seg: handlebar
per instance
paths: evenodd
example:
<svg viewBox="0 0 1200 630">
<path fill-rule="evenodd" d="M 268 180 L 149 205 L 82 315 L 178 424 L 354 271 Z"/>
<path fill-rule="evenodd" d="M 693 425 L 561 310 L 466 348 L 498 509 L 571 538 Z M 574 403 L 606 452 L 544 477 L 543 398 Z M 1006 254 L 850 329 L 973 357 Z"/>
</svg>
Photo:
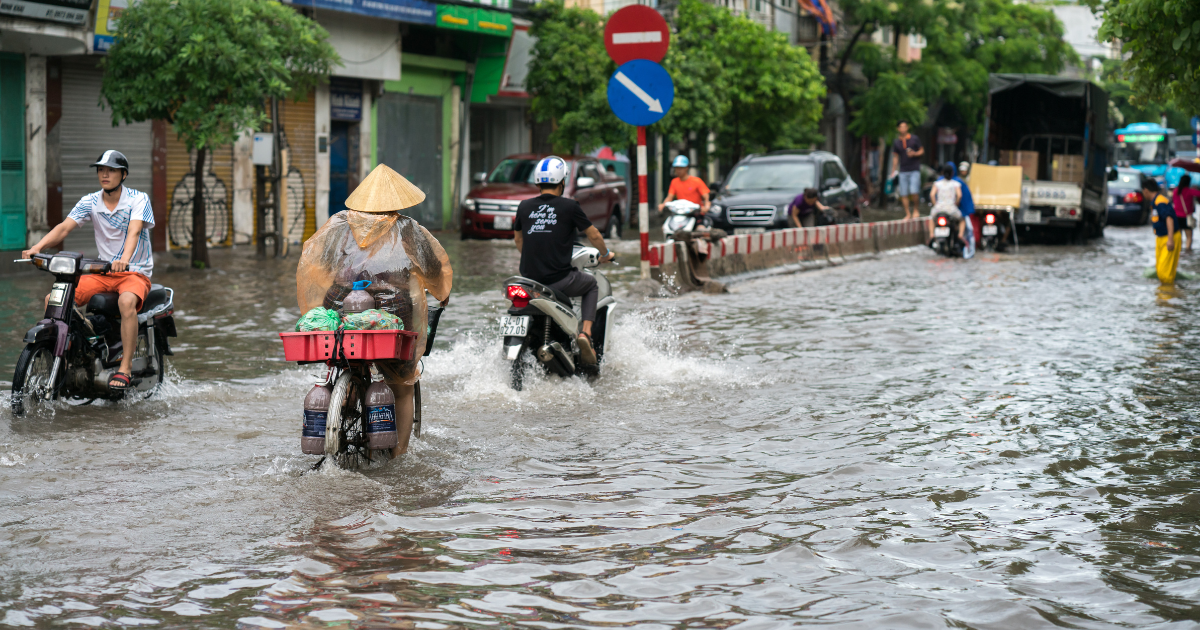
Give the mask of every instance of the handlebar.
<svg viewBox="0 0 1200 630">
<path fill-rule="evenodd" d="M 78 260 L 78 270 L 84 274 L 104 274 L 111 272 L 111 262 L 98 259 L 88 259 L 84 258 Z M 33 255 L 29 258 L 15 259 L 13 263 L 29 263 L 40 269 L 46 270 L 54 255 L 38 253 Z"/>
</svg>

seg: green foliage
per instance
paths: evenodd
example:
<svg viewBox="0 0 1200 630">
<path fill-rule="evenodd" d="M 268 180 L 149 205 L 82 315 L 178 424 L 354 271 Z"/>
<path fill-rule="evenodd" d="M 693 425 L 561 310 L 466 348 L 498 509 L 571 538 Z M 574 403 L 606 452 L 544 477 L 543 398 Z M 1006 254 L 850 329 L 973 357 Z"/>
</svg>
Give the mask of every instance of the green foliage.
<svg viewBox="0 0 1200 630">
<path fill-rule="evenodd" d="M 603 18 L 591 10 L 575 7 L 568 8 L 559 0 L 542 2 L 533 8 L 531 34 L 535 39 L 527 82 L 532 95 L 531 112 L 538 121 L 552 121 L 551 142 L 557 152 L 572 152 L 577 144 L 583 153 L 606 144 L 625 146 L 630 143 L 631 131 L 609 111 L 606 92 L 608 79 L 615 70 L 615 65 L 608 57 L 603 44 Z"/>
<path fill-rule="evenodd" d="M 712 130 L 717 132 L 719 154 L 737 157 L 746 151 L 793 147 L 814 141 L 825 91 L 822 77 L 804 49 L 790 46 L 784 36 L 701 0 L 682 0 L 678 6 L 671 45 L 663 63 L 676 85 L 674 104 L 666 116 L 649 129 L 677 141 L 693 132 L 702 137 Z M 551 138 L 556 150 L 570 150 L 576 145 L 585 152 L 604 144 L 623 146 L 633 143 L 634 129 L 615 118 L 607 106 L 607 83 L 615 68 L 603 47 L 603 18 L 587 9 L 565 7 L 560 0 L 549 0 L 535 6 L 531 34 L 536 38 L 528 81 L 533 97 L 531 108 L 536 119 L 555 123 Z"/>
<path fill-rule="evenodd" d="M 264 100 L 271 97 L 302 96 L 340 60 L 326 40 L 327 34 L 319 25 L 282 4 L 257 0 L 142 0 L 125 9 L 118 24 L 116 40 L 103 62 L 105 71 L 102 93 L 112 110 L 113 123 L 161 119 L 171 122 L 176 133 L 191 149 L 212 148 L 232 143 L 241 129 L 258 129 L 265 121 Z"/>
<path fill-rule="evenodd" d="M 1064 41 L 1062 25 L 1050 10 L 1029 4 L 1016 4 L 1011 0 L 851 0 L 841 3 L 848 23 L 890 28 L 892 32 L 923 34 L 928 42 L 920 61 L 909 63 L 897 61 L 894 48 L 866 42 L 857 43 L 850 55 L 860 63 L 870 85 L 866 91 L 851 101 L 854 107 L 850 129 L 863 135 L 892 137 L 896 120 L 905 117 L 922 124 L 928 107 L 940 101 L 955 108 L 969 128 L 981 128 L 987 93 L 987 74 L 1007 72 L 1057 74 L 1069 63 L 1078 62 L 1073 49 Z"/>
<path fill-rule="evenodd" d="M 1132 86 L 1125 74 L 1121 62 L 1116 60 L 1105 60 L 1100 75 L 1100 83 L 1109 94 L 1111 107 L 1116 110 L 1115 115 L 1110 115 L 1110 125 L 1115 128 L 1137 122 L 1159 122 L 1162 116 L 1167 116 L 1167 126 L 1180 131 L 1181 135 L 1189 132 L 1191 114 L 1181 111 L 1170 103 L 1150 102 L 1137 98 Z"/>
<path fill-rule="evenodd" d="M 1183 111 L 1200 112 L 1200 3 L 1195 0 L 1109 0 L 1103 4 L 1103 23 L 1098 36 L 1103 40 L 1114 38 L 1123 42 L 1123 52 L 1129 55 L 1123 71 L 1132 89 L 1131 100 L 1139 106 L 1172 101 Z"/>
</svg>

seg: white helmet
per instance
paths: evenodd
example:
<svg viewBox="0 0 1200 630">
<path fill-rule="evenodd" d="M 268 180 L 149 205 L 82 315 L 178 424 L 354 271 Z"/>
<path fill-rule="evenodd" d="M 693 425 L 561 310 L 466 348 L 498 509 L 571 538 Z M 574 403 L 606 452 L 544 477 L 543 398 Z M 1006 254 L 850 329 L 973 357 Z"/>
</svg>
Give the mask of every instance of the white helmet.
<svg viewBox="0 0 1200 630">
<path fill-rule="evenodd" d="M 561 183 L 568 177 L 568 165 L 562 158 L 555 156 L 551 156 L 542 159 L 535 168 L 534 179 L 534 184 L 545 184 L 556 185 Z"/>
</svg>

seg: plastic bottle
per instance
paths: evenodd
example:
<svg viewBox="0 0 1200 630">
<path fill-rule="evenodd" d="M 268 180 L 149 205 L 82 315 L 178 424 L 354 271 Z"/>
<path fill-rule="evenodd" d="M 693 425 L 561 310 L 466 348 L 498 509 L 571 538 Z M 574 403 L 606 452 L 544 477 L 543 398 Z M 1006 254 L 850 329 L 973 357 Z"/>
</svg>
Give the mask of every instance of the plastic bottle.
<svg viewBox="0 0 1200 630">
<path fill-rule="evenodd" d="M 301 443 L 302 452 L 306 454 L 323 454 L 325 450 L 325 438 L 327 417 L 332 391 L 328 385 L 315 385 L 306 396 L 304 401 L 303 424 Z"/>
<path fill-rule="evenodd" d="M 398 435 L 395 408 L 395 398 L 390 388 L 383 381 L 376 381 L 369 386 L 366 393 L 367 415 L 367 435 L 370 449 L 387 449 L 398 445 Z"/>
<path fill-rule="evenodd" d="M 376 308 L 376 303 L 373 297 L 365 290 L 371 283 L 372 281 L 364 280 L 355 282 L 351 291 L 344 299 L 342 309 L 344 313 L 360 313 L 364 311 Z"/>
</svg>

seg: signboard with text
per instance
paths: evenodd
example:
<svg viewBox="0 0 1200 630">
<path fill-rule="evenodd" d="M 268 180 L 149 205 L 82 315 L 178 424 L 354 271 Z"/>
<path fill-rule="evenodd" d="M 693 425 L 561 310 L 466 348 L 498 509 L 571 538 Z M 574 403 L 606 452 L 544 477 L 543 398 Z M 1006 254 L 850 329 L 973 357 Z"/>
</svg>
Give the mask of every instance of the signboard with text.
<svg viewBox="0 0 1200 630">
<path fill-rule="evenodd" d="M 92 0 L 0 0 L 0 15 L 20 17 L 29 19 L 50 21 L 77 25 L 86 23 Z"/>
<path fill-rule="evenodd" d="M 331 119 L 345 121 L 361 121 L 362 109 L 362 81 L 357 79 L 351 79 L 335 77 L 330 79 L 330 101 Z"/>
<path fill-rule="evenodd" d="M 346 12 L 399 21 L 432 25 L 436 25 L 437 6 L 433 3 L 422 0 L 282 0 L 290 5 Z"/>
</svg>

